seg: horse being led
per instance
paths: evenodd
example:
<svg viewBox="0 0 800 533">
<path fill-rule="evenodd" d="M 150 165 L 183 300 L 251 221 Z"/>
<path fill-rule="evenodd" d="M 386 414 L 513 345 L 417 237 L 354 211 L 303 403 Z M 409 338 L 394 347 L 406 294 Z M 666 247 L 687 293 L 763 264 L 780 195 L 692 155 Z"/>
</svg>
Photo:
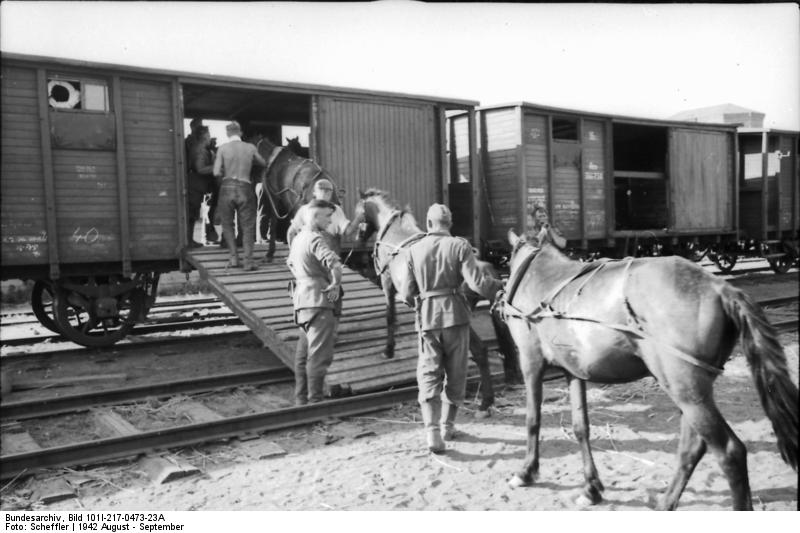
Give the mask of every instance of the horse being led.
<svg viewBox="0 0 800 533">
<path fill-rule="evenodd" d="M 286 241 L 286 233 L 291 221 L 299 207 L 311 199 L 313 186 L 316 181 L 325 178 L 334 184 L 333 203 L 340 203 L 335 182 L 329 173 L 312 160 L 295 155 L 290 149 L 272 144 L 268 139 L 264 138 L 257 143 L 257 150 L 267 163 L 266 168 L 262 170 L 260 178 L 262 190 L 265 197 L 264 208 L 268 211 L 269 221 L 269 244 L 266 259 L 270 263 L 274 256 L 276 238 Z"/>
<path fill-rule="evenodd" d="M 569 385 L 574 431 L 582 452 L 585 481 L 579 501 L 600 502 L 603 487 L 591 456 L 585 382 L 618 383 L 653 376 L 682 412 L 677 470 L 658 507 L 673 511 L 696 465 L 708 449 L 715 455 L 730 485 L 735 510 L 752 510 L 745 448 L 724 419 L 713 401 L 712 388 L 739 337 L 763 406 L 773 426 L 782 458 L 796 471 L 798 455 L 798 390 L 789 377 L 785 356 L 775 333 L 760 308 L 745 294 L 682 257 L 664 257 L 588 263 L 572 261 L 548 244 L 539 250 L 512 234 L 510 238 L 513 248 L 506 294 L 502 302 L 507 324 L 518 347 L 527 395 L 527 453 L 522 470 L 508 482 L 513 486 L 531 485 L 536 479 L 539 466 L 539 437 L 543 371 L 548 364 L 563 368 Z"/>
<path fill-rule="evenodd" d="M 356 207 L 354 219 L 364 221 L 358 239 L 363 243 L 377 231 L 373 255 L 375 270 L 381 282 L 386 301 L 387 339 L 384 354 L 385 358 L 393 358 L 395 348 L 396 316 L 395 304 L 396 288 L 404 285 L 408 270 L 403 259 L 403 251 L 426 234 L 419 228 L 412 214 L 400 208 L 384 191 L 371 189 L 360 194 L 361 198 Z M 473 359 L 480 371 L 482 402 L 478 411 L 486 414 L 494 399 L 491 373 L 488 363 L 488 355 L 477 334 L 470 327 L 470 349 Z M 489 263 L 478 261 L 480 269 L 492 268 Z M 477 301 L 469 301 L 473 309 Z"/>
</svg>

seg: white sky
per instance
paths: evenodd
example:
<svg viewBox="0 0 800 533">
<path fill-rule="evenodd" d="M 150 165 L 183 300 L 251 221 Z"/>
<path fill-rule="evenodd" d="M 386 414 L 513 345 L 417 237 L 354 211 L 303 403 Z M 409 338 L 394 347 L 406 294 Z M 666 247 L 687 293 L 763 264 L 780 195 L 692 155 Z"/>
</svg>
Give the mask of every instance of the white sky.
<svg viewBox="0 0 800 533">
<path fill-rule="evenodd" d="M 0 50 L 204 73 L 380 90 L 478 100 L 484 105 L 523 100 L 544 105 L 641 117 L 664 118 L 687 109 L 731 103 L 766 113 L 766 127 L 800 130 L 800 12 L 795 4 L 706 5 L 702 4 L 637 5 L 625 4 L 428 4 L 394 0 L 367 4 L 251 3 L 189 3 L 1 2 L 0 7 Z"/>
</svg>

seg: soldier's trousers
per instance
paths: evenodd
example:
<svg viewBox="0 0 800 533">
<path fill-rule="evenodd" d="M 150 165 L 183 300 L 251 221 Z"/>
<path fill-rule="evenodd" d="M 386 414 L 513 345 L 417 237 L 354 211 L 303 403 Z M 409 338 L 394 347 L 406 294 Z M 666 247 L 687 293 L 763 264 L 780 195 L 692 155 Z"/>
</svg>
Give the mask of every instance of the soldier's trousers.
<svg viewBox="0 0 800 533">
<path fill-rule="evenodd" d="M 318 402 L 324 400 L 324 382 L 327 371 L 333 359 L 339 317 L 334 315 L 333 309 L 323 308 L 312 309 L 302 309 L 297 312 L 297 322 L 300 327 L 300 334 L 296 345 L 294 366 L 295 378 L 295 404 L 301 404 Z"/>
<path fill-rule="evenodd" d="M 417 379 L 419 391 L 418 399 L 420 403 L 435 401 L 442 397 L 443 401 L 458 406 L 462 404 L 465 396 L 466 378 L 467 374 L 469 350 L 469 323 L 437 330 L 419 331 L 418 336 L 419 355 L 417 369 Z"/>
<path fill-rule="evenodd" d="M 234 223 L 234 213 L 238 215 L 240 228 L 243 234 L 244 259 L 246 264 L 252 260 L 255 235 L 256 200 L 253 186 L 248 182 L 238 180 L 224 179 L 220 188 L 217 208 L 222 224 L 223 234 L 231 259 L 236 257 L 236 242 Z"/>
</svg>

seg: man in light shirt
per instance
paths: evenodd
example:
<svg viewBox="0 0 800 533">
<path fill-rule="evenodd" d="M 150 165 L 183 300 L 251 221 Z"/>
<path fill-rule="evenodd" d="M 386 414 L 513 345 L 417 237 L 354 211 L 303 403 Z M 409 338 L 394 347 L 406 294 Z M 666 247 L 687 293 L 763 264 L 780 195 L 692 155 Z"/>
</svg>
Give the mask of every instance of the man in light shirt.
<svg viewBox="0 0 800 533">
<path fill-rule="evenodd" d="M 230 141 L 219 148 L 216 155 L 213 172 L 215 177 L 222 178 L 217 209 L 222 222 L 223 236 L 230 255 L 228 267 L 239 267 L 234 226 L 234 214 L 239 217 L 240 227 L 243 233 L 244 270 L 253 270 L 257 268 L 253 262 L 253 250 L 255 239 L 256 200 L 254 188 L 251 182 L 251 172 L 253 164 L 266 167 L 266 162 L 259 154 L 255 146 L 241 141 L 241 126 L 234 120 L 225 127 Z"/>
<path fill-rule="evenodd" d="M 351 238 L 358 228 L 358 221 L 349 222 L 341 206 L 333 204 L 335 208 L 331 216 L 331 222 L 325 230 L 323 234 L 329 247 L 338 254 L 341 252 L 342 239 Z M 305 219 L 307 220 L 308 203 L 299 208 L 293 219 L 287 234 L 287 243 L 291 245 L 292 240 L 303 227 Z M 331 202 L 333 194 L 333 184 L 328 180 L 323 178 L 317 181 L 314 185 L 312 192 L 314 199 Z"/>
</svg>

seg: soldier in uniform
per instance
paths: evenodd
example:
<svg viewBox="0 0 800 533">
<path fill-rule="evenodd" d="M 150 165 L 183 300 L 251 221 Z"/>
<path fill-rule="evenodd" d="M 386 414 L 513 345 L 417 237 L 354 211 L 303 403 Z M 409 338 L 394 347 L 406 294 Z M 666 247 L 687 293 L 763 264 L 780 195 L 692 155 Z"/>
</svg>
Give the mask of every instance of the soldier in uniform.
<svg viewBox="0 0 800 533">
<path fill-rule="evenodd" d="M 418 332 L 419 354 L 417 373 L 420 405 L 425 426 L 428 449 L 434 453 L 442 453 L 446 450 L 443 438 L 450 441 L 455 435 L 454 424 L 458 408 L 464 400 L 469 348 L 469 329 L 471 310 L 461 286 L 464 281 L 473 291 L 492 301 L 503 283 L 478 269 L 472 248 L 465 239 L 451 236 L 452 215 L 447 205 L 433 204 L 428 210 L 426 223 L 428 234 L 408 249 L 408 270 L 405 283 L 398 290 L 407 305 L 414 306 L 417 311 L 416 327 Z"/>
<path fill-rule="evenodd" d="M 328 245 L 337 253 L 341 253 L 341 245 L 343 240 L 352 237 L 358 229 L 358 221 L 349 221 L 341 206 L 333 204 L 335 209 L 331 217 L 331 224 L 325 230 L 325 235 Z M 328 179 L 322 178 L 315 183 L 312 190 L 312 194 L 315 199 L 331 202 L 333 191 L 333 185 Z M 287 241 L 290 245 L 296 234 L 301 230 L 306 218 L 307 203 L 300 207 L 295 215 L 287 232 Z"/>
<path fill-rule="evenodd" d="M 295 355 L 295 404 L 300 405 L 322 401 L 324 395 L 324 382 L 327 370 L 332 362 L 338 322 L 341 311 L 341 286 L 342 266 L 338 255 L 328 246 L 322 232 L 330 224 L 334 206 L 329 202 L 314 199 L 309 203 L 303 228 L 295 237 L 291 244 L 287 263 L 295 279 L 293 298 L 295 322 L 301 329 Z"/>
</svg>

